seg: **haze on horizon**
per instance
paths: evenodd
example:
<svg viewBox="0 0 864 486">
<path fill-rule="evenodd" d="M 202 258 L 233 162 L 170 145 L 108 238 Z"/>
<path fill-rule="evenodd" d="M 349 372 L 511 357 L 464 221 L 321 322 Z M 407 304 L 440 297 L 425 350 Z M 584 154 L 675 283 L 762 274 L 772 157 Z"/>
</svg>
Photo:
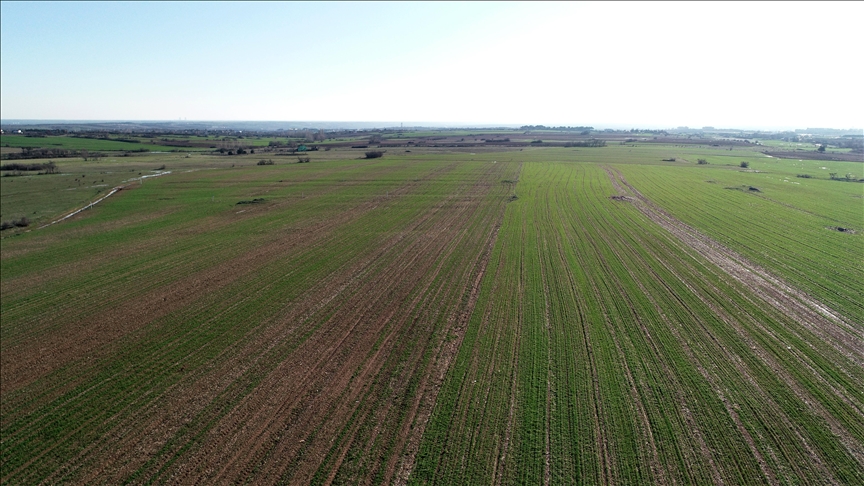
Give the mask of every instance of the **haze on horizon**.
<svg viewBox="0 0 864 486">
<path fill-rule="evenodd" d="M 124 120 L 276 120 L 406 122 L 437 124 L 522 124 L 663 127 L 704 126 L 768 129 L 817 127 L 861 129 L 864 107 L 854 66 L 859 63 L 861 39 L 859 24 L 864 7 L 859 3 L 362 3 L 77 3 L 1 2 L 0 7 L 0 117 L 4 119 Z"/>
</svg>

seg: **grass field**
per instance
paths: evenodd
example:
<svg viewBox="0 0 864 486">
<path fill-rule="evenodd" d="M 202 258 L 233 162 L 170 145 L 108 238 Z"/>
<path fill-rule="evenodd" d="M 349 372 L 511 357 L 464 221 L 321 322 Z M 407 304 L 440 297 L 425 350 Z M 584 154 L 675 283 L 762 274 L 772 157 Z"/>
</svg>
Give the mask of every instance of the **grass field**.
<svg viewBox="0 0 864 486">
<path fill-rule="evenodd" d="M 603 147 L 390 151 L 383 159 L 361 160 L 356 150 L 319 151 L 307 165 L 285 157 L 272 166 L 256 166 L 257 157 L 156 154 L 125 158 L 59 161 L 63 174 L 2 178 L 2 219 L 31 215 L 40 224 L 2 232 L 0 292 L 0 484 L 276 483 L 295 484 L 855 484 L 864 482 L 864 184 L 830 180 L 828 173 L 862 173 L 861 163 L 774 159 L 747 148 L 634 144 Z M 126 188 L 70 219 L 38 229 L 119 185 Z M 136 182 L 163 165 L 169 174 Z"/>
</svg>

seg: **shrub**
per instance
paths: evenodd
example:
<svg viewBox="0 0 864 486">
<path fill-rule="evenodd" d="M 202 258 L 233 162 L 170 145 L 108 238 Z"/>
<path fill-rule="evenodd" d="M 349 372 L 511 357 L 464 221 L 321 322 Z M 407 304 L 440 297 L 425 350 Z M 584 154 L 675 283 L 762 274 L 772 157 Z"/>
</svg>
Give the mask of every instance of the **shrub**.
<svg viewBox="0 0 864 486">
<path fill-rule="evenodd" d="M 270 159 L 264 160 L 266 159 L 262 159 L 258 161 L 257 165 L 261 166 L 266 165 L 274 165 L 274 162 Z"/>
<path fill-rule="evenodd" d="M 369 159 L 378 158 L 383 157 L 384 153 L 385 152 L 379 151 L 369 151 L 365 152 L 365 154 L 366 158 Z"/>
<path fill-rule="evenodd" d="M 698 159 L 697 160 L 697 164 L 702 165 L 707 165 L 708 163 L 709 162 L 705 159 L 700 158 Z"/>
<path fill-rule="evenodd" d="M 606 147 L 607 145 L 606 141 L 603 140 L 591 139 L 592 140 L 568 142 L 564 144 L 565 147 Z M 542 143 L 542 141 L 534 141 L 533 143 Z"/>
<path fill-rule="evenodd" d="M 58 173 L 59 169 L 53 161 L 50 161 L 46 163 L 34 163 L 30 164 L 20 163 L 10 163 L 1 165 L 0 170 L 5 171 L 44 171 L 49 174 Z"/>
<path fill-rule="evenodd" d="M 263 203 L 267 200 L 263 198 L 254 198 L 256 199 L 248 200 L 242 200 L 236 203 L 236 205 L 257 204 Z"/>
<path fill-rule="evenodd" d="M 749 168 L 749 162 L 745 161 L 743 161 L 740 163 L 740 167 L 743 168 Z"/>
<path fill-rule="evenodd" d="M 17 220 L 5 221 L 0 224 L 0 230 L 4 230 L 9 229 L 15 227 L 27 227 L 30 223 L 29 219 L 25 216 Z"/>
</svg>

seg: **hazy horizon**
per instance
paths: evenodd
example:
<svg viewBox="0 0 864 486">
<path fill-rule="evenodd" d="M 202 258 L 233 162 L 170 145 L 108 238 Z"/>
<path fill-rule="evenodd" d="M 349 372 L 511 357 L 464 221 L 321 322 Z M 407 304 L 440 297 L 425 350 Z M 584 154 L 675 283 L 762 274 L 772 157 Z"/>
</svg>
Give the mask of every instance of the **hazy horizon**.
<svg viewBox="0 0 864 486">
<path fill-rule="evenodd" d="M 0 119 L 0 125 L 58 125 L 130 123 L 155 124 L 220 124 L 230 126 L 234 124 L 284 124 L 284 126 L 294 125 L 295 129 L 309 128 L 338 129 L 365 129 L 422 128 L 445 128 L 460 129 L 469 128 L 482 129 L 505 128 L 513 129 L 528 125 L 543 125 L 551 128 L 565 126 L 573 127 L 580 126 L 590 126 L 598 130 L 608 129 L 621 130 L 639 129 L 662 130 L 671 130 L 682 129 L 699 130 L 707 128 L 720 131 L 725 130 L 735 130 L 773 132 L 815 129 L 844 130 L 864 130 L 858 127 L 820 126 L 809 125 L 805 126 L 767 127 L 741 126 L 723 126 L 707 125 L 703 126 L 667 125 L 599 124 L 586 123 L 576 124 L 545 124 L 541 123 L 529 124 L 463 123 L 431 122 L 413 121 L 407 122 L 348 120 L 189 120 L 145 119 L 82 120 L 60 119 Z"/>
<path fill-rule="evenodd" d="M 664 128 L 712 126 L 752 130 L 784 130 L 814 127 L 853 129 L 864 127 L 864 105 L 851 69 L 859 53 L 857 22 L 864 10 L 860 3 L 472 3 L 59 3 L 1 2 L 0 116 L 3 120 L 197 122 L 278 121 L 299 120 L 314 123 L 401 123 L 427 126 L 586 125 L 605 128 Z"/>
</svg>

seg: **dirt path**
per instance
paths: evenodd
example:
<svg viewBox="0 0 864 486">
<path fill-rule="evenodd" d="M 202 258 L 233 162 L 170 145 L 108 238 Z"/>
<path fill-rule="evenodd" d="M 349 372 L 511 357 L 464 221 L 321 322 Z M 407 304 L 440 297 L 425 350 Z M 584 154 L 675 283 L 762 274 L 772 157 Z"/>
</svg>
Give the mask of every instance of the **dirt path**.
<svg viewBox="0 0 864 486">
<path fill-rule="evenodd" d="M 81 212 L 87 209 L 89 209 L 121 190 L 125 189 L 130 184 L 124 184 L 126 185 L 117 186 L 111 189 L 109 193 L 95 201 L 60 218 L 44 225 L 37 229 L 42 229 L 72 217 Z M 171 171 L 166 171 L 156 174 L 148 175 L 137 178 L 130 179 L 129 182 L 138 181 L 142 181 L 147 178 L 159 177 L 171 173 Z"/>
</svg>

